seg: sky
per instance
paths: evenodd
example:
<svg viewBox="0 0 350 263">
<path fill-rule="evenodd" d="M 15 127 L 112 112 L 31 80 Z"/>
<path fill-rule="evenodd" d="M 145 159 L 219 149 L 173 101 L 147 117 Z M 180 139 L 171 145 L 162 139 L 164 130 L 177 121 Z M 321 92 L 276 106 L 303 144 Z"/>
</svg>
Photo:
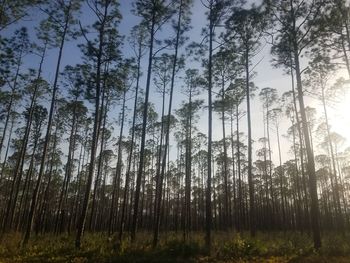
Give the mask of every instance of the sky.
<svg viewBox="0 0 350 263">
<path fill-rule="evenodd" d="M 259 61 L 254 70 L 256 73 L 254 80 L 256 86 L 260 89 L 266 87 L 276 88 L 280 96 L 291 89 L 291 85 L 290 76 L 284 75 L 282 70 L 271 67 L 270 46 L 262 41 L 262 51 L 255 57 L 253 65 Z M 330 120 L 333 130 L 350 140 L 350 118 L 347 116 L 350 110 L 350 97 L 348 93 L 342 98 L 338 104 L 329 108 L 330 112 Z M 190 38 L 188 43 L 201 41 L 202 37 L 200 34 L 202 29 L 206 24 L 205 10 L 202 5 L 200 0 L 194 0 L 194 4 L 192 10 L 192 30 L 186 34 Z M 134 16 L 131 12 L 132 6 L 132 1 L 126 0 L 120 0 L 120 11 L 123 17 L 119 29 L 121 35 L 128 36 L 131 28 L 139 22 L 139 18 Z M 264 135 L 262 119 L 263 119 L 262 106 L 258 97 L 259 89 L 252 103 L 252 135 L 255 142 Z M 61 69 L 66 65 L 74 65 L 82 62 L 81 57 L 81 53 L 77 45 L 83 41 L 82 39 L 71 41 L 67 41 L 64 48 Z M 15 29 L 22 26 L 28 27 L 29 33 L 34 41 L 35 27 L 44 17 L 40 10 L 36 10 L 31 11 L 31 15 L 24 20 L 6 30 L 4 34 L 8 36 L 12 35 Z M 58 53 L 58 49 L 51 49 L 48 53 L 45 62 L 43 75 L 51 84 L 53 80 Z M 213 140 L 220 140 L 222 137 L 222 131 L 220 121 L 214 112 L 213 135 Z M 151 89 L 150 101 L 154 103 L 158 113 L 160 113 L 161 101 L 161 95 L 155 92 L 155 88 L 152 84 Z M 281 139 L 283 159 L 285 161 L 292 157 L 289 152 L 290 142 L 284 135 Z M 92 15 L 88 7 L 84 5 L 79 19 L 83 25 L 92 23 L 91 19 Z M 273 161 L 277 163 L 278 159 L 277 141 L 275 131 L 271 128 L 272 151 Z M 207 111 L 202 109 L 200 119 L 198 123 L 200 132 L 207 133 Z M 25 59 L 25 67 L 31 67 L 35 68 L 39 62 L 37 57 L 28 54 Z M 307 106 L 315 107 L 319 113 L 319 117 L 322 112 L 319 101 L 307 96 L 306 101 Z M 175 110 L 185 98 L 179 90 L 175 90 L 174 106 Z M 142 61 L 143 76 L 140 83 L 141 88 L 145 87 L 145 79 L 147 66 L 146 64 L 147 54 Z M 122 52 L 125 57 L 132 56 L 132 51 L 126 40 Z M 117 120 L 120 109 L 119 106 L 109 113 L 109 120 Z M 280 134 L 285 135 L 290 123 L 284 118 L 281 124 L 281 129 Z M 247 133 L 246 117 L 242 117 L 240 123 L 242 132 Z M 184 73 L 180 73 L 176 81 L 176 89 L 180 89 L 182 84 L 179 77 Z M 167 34 L 167 29 L 158 33 L 157 38 L 164 38 Z M 334 78 L 334 82 L 338 76 L 346 77 L 345 71 L 340 71 Z M 198 67 L 199 65 L 189 61 L 185 67 Z M 207 92 L 203 90 L 203 96 L 198 97 L 206 100 Z M 262 146 L 254 143 L 254 151 Z M 128 106 L 131 110 L 133 100 L 129 100 Z M 114 123 L 116 137 L 119 127 Z M 242 105 L 242 111 L 246 106 L 245 101 Z M 132 112 L 130 110 L 128 117 L 130 120 Z M 227 134 L 229 131 L 229 123 L 227 123 Z M 184 47 L 179 52 L 184 53 Z M 214 89 L 218 92 L 219 88 Z"/>
</svg>

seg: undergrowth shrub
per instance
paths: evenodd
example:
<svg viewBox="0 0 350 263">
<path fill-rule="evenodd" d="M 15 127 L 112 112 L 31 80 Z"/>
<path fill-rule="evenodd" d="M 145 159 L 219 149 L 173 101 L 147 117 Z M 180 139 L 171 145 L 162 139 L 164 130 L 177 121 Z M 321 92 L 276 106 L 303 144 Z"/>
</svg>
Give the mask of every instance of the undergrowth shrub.
<svg viewBox="0 0 350 263">
<path fill-rule="evenodd" d="M 21 240 L 21 234 L 16 232 L 17 233 L 13 233 L 5 234 L 2 238 L 0 245 L 0 255 L 1 257 L 5 257 L 13 255 L 17 253 L 18 253 L 19 248 Z"/>
<path fill-rule="evenodd" d="M 272 235 L 266 242 L 268 245 L 269 250 L 268 253 L 269 255 L 282 256 L 298 256 L 308 254 L 313 252 L 313 245 L 311 241 L 310 237 L 300 234 L 291 233 L 281 234 L 283 235 L 276 234 L 276 236 Z"/>
<path fill-rule="evenodd" d="M 267 250 L 267 249 L 259 240 L 255 240 L 247 238 L 243 238 L 239 235 L 237 235 L 237 236 L 221 245 L 218 245 L 218 256 L 221 257 L 228 259 L 231 258 L 235 259 L 240 258 L 249 258 L 259 256 L 266 254 Z"/>
<path fill-rule="evenodd" d="M 185 243 L 179 240 L 171 240 L 173 241 L 168 241 L 164 246 L 160 248 L 162 253 L 164 253 L 170 256 L 191 257 L 202 253 L 203 251 L 199 245 L 198 243 L 191 241 Z"/>
<path fill-rule="evenodd" d="M 76 263 L 97 262 L 139 263 L 144 262 L 162 263 L 187 262 L 215 262 L 219 263 L 228 262 L 326 262 L 323 258 L 343 257 L 347 263 L 350 256 L 350 238 L 332 233 L 324 233 L 322 249 L 318 252 L 314 251 L 311 236 L 295 233 L 258 233 L 257 237 L 252 238 L 246 233 L 241 234 L 228 232 L 218 232 L 213 235 L 212 253 L 209 255 L 205 248 L 203 233 L 192 233 L 187 241 L 183 241 L 182 234 L 167 233 L 160 237 L 159 245 L 155 248 L 152 247 L 152 235 L 148 233 L 140 233 L 135 243 L 131 243 L 127 237 L 119 243 L 116 237 L 108 238 L 105 233 L 86 233 L 82 241 L 82 247 L 78 250 L 74 248 L 74 235 L 41 235 L 33 237 L 25 248 L 20 248 L 21 234 L 17 233 L 5 234 L 0 242 L 0 262 L 72 262 Z M 303 261 L 307 259 L 313 261 Z"/>
<path fill-rule="evenodd" d="M 340 255 L 344 256 L 346 255 L 350 255 L 350 239 L 347 237 L 337 234 L 332 234 L 334 235 L 327 234 L 323 239 L 323 245 L 320 251 L 321 254 L 329 256 L 333 256 L 337 255 L 338 256 Z"/>
</svg>

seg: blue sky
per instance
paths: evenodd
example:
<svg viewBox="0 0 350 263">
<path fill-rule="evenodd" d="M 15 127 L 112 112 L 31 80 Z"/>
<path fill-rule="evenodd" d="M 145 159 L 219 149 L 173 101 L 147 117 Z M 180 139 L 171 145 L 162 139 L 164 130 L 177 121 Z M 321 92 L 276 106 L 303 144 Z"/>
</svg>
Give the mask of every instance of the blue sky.
<svg viewBox="0 0 350 263">
<path fill-rule="evenodd" d="M 263 44 L 264 48 L 255 58 L 255 62 L 262 61 L 255 67 L 256 76 L 254 80 L 255 84 L 260 88 L 269 87 L 276 88 L 280 96 L 284 92 L 290 90 L 291 86 L 289 76 L 285 76 L 281 70 L 272 68 L 271 65 L 270 46 Z M 187 34 L 190 38 L 189 43 L 195 41 L 200 41 L 202 37 L 200 35 L 201 30 L 206 24 L 205 10 L 201 4 L 200 0 L 194 0 L 194 5 L 192 9 L 192 30 Z M 122 0 L 120 6 L 120 11 L 123 16 L 119 29 L 122 35 L 128 36 L 131 28 L 140 20 L 131 13 L 132 1 L 126 0 Z M 67 65 L 74 65 L 81 62 L 81 53 L 76 44 L 85 40 L 79 38 L 79 40 L 69 41 L 65 44 L 62 61 L 61 70 Z M 263 135 L 262 112 L 262 107 L 257 95 L 252 104 L 252 109 L 253 139 L 257 141 Z M 350 124 L 345 115 L 340 114 L 339 108 L 344 109 L 344 103 L 331 110 L 331 122 L 335 128 L 339 129 L 337 132 L 349 138 L 348 131 L 345 127 L 350 127 Z M 24 26 L 28 27 L 31 36 L 35 35 L 34 28 L 44 16 L 39 10 L 34 10 L 31 16 L 6 30 L 5 36 L 10 36 L 17 27 Z M 52 83 L 54 75 L 56 62 L 58 53 L 58 49 L 51 49 L 48 53 L 45 63 L 43 73 L 46 79 Z M 80 17 L 81 23 L 84 25 L 92 23 L 91 19 L 92 15 L 88 7 L 84 5 L 82 9 L 82 13 Z M 179 91 L 181 87 L 181 80 L 177 77 L 174 106 L 176 109 L 184 98 Z M 155 92 L 154 86 L 152 84 L 151 91 L 150 101 L 156 105 L 157 112 L 160 113 L 160 106 L 161 96 Z M 216 114 L 214 114 L 214 139 L 221 139 L 222 133 L 221 126 Z M 207 112 L 203 109 L 199 123 L 200 132 L 207 133 Z M 25 67 L 37 67 L 38 62 L 38 58 L 32 55 L 28 55 L 25 59 Z M 292 156 L 288 154 L 290 144 L 286 138 L 282 138 L 283 152 L 283 161 Z M 273 150 L 273 159 L 276 163 L 278 159 L 277 152 L 277 145 L 274 131 L 271 134 Z M 140 84 L 143 89 L 145 85 L 146 65 L 147 54 L 142 63 L 143 77 Z M 132 56 L 132 53 L 126 40 L 122 52 L 125 57 Z M 110 120 L 116 120 L 120 109 L 117 107 L 109 113 Z M 281 125 L 281 134 L 284 134 L 290 123 L 284 119 Z M 241 131 L 246 132 L 246 117 L 241 118 Z M 318 108 L 319 103 L 311 99 L 307 99 L 307 104 Z M 161 38 L 167 35 L 167 30 L 162 30 L 156 37 Z M 188 61 L 187 67 L 198 67 L 199 65 Z M 201 98 L 206 99 L 207 92 L 203 91 Z M 114 124 L 116 137 L 119 127 Z M 242 105 L 242 109 L 246 108 L 245 101 Z M 184 54 L 184 47 L 179 51 Z M 131 118 L 131 110 L 127 118 Z M 229 131 L 229 125 L 227 122 L 227 131 Z M 255 145 L 255 150 L 261 146 Z M 128 106 L 131 108 L 132 99 Z M 348 97 L 345 99 L 350 101 Z"/>
</svg>

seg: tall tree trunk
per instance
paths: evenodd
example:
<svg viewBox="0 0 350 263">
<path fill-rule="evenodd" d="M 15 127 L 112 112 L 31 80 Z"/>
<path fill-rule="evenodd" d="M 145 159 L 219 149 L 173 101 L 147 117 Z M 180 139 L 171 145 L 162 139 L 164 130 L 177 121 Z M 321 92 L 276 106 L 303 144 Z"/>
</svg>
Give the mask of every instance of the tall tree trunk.
<svg viewBox="0 0 350 263">
<path fill-rule="evenodd" d="M 161 172 L 159 183 L 160 184 L 155 187 L 158 188 L 158 193 L 162 193 L 163 179 L 165 174 L 166 160 L 166 154 L 168 150 L 169 146 L 170 136 L 170 125 L 172 108 L 173 98 L 173 93 L 175 82 L 175 75 L 177 66 L 178 54 L 181 32 L 181 26 L 183 7 L 183 0 L 180 0 L 180 3 L 177 24 L 177 28 L 175 45 L 174 50 L 175 48 L 174 58 L 172 68 L 172 72 L 170 90 L 168 110 L 166 125 L 164 152 L 163 152 Z M 158 243 L 159 236 L 160 216 L 161 196 L 160 194 L 156 200 L 155 200 L 157 207 L 156 217 L 154 227 L 153 244 L 154 248 Z M 177 230 L 177 214 L 176 219 L 175 229 Z"/>
<path fill-rule="evenodd" d="M 2 150 L 6 135 L 8 123 L 9 123 L 10 117 L 11 115 L 13 102 L 15 93 L 15 89 L 13 89 L 12 92 L 11 96 L 10 101 L 6 109 L 7 114 L 6 116 L 5 123 L 3 128 L 3 132 L 0 141 L 0 159 L 1 161 L 1 156 Z M 17 71 L 18 72 L 19 70 L 19 65 Z"/>
<path fill-rule="evenodd" d="M 101 136 L 97 135 L 99 136 L 97 137 L 101 137 L 100 149 L 100 153 L 98 158 L 97 169 L 97 174 L 95 180 L 94 187 L 92 195 L 92 200 L 89 225 L 89 230 L 93 231 L 95 228 L 96 221 L 97 215 L 97 206 L 98 190 L 99 192 L 101 178 L 102 168 L 103 152 L 105 148 L 105 131 L 107 119 L 108 105 L 109 101 L 107 98 L 106 103 L 106 105 L 104 105 L 105 98 L 106 94 L 105 92 L 105 88 L 103 88 L 103 92 L 101 101 L 100 116 L 100 120 L 102 120 L 102 125 L 101 127 L 101 123 L 99 124 L 98 133 L 99 135 L 102 127 L 102 130 Z"/>
<path fill-rule="evenodd" d="M 346 50 L 346 48 L 344 48 L 345 45 L 343 40 L 346 39 L 348 48 L 347 48 L 349 51 L 350 47 L 350 36 L 349 17 L 349 13 L 348 8 L 345 7 L 343 3 L 348 1 L 336 0 L 336 4 L 338 9 L 341 14 L 342 20 L 342 25 L 344 26 L 345 30 L 345 37 L 342 31 L 341 33 L 342 43 L 348 72 L 350 78 L 350 69 L 348 57 Z"/>
<path fill-rule="evenodd" d="M 152 13 L 152 18 L 150 36 L 150 40 L 149 45 L 150 43 L 149 54 L 148 67 L 145 98 L 143 116 L 142 131 L 141 142 L 140 155 L 139 168 L 137 172 L 136 185 L 134 202 L 133 215 L 132 223 L 131 228 L 131 239 L 134 243 L 136 236 L 136 232 L 139 210 L 139 201 L 140 197 L 141 181 L 143 173 L 144 163 L 144 154 L 145 146 L 146 132 L 148 112 L 149 96 L 152 69 L 153 55 L 153 51 L 155 28 L 155 9 Z"/>
<path fill-rule="evenodd" d="M 227 149 L 226 140 L 225 119 L 225 108 L 226 110 L 225 103 L 225 85 L 224 76 L 222 79 L 222 91 L 221 89 L 222 97 L 222 105 L 221 118 L 223 143 L 224 163 L 224 189 L 225 193 L 224 200 L 225 212 L 224 219 L 225 217 L 224 224 L 224 228 L 231 227 L 231 220 L 230 207 L 229 203 L 230 197 L 228 182 L 228 178 Z"/>
<path fill-rule="evenodd" d="M 23 203 L 24 197 L 25 195 L 27 200 L 27 198 L 30 186 L 31 179 L 34 167 L 34 161 L 40 133 L 42 122 L 41 122 L 38 127 L 34 134 L 35 138 L 32 153 L 30 158 L 30 162 L 29 166 L 25 180 L 22 193 L 19 204 L 18 211 L 18 216 L 15 227 L 16 230 L 19 230 L 19 227 L 21 223 L 20 217 Z M 22 213 L 25 214 L 25 212 Z"/>
<path fill-rule="evenodd" d="M 140 41 L 138 49 L 137 62 L 137 70 L 136 83 L 134 103 L 133 113 L 132 126 L 131 142 L 130 149 L 125 177 L 125 183 L 124 187 L 123 200 L 122 204 L 120 221 L 119 236 L 119 241 L 123 240 L 122 239 L 125 225 L 126 209 L 128 197 L 129 188 L 130 180 L 130 175 L 132 162 L 133 152 L 134 154 L 135 132 L 135 128 L 137 112 L 138 94 L 140 77 L 141 75 L 141 66 L 142 48 L 142 44 Z M 112 195 L 112 203 L 113 201 L 114 195 L 113 197 Z M 109 230 L 109 234 L 111 234 L 111 230 Z"/>
<path fill-rule="evenodd" d="M 334 182 L 335 183 L 333 191 L 334 191 L 335 207 L 336 214 L 337 220 L 337 227 L 338 225 L 340 231 L 343 232 L 344 230 L 344 223 L 341 206 L 340 200 L 339 187 L 337 175 L 337 171 L 335 157 L 333 145 L 331 136 L 327 109 L 325 97 L 325 89 L 323 84 L 322 83 L 321 91 L 322 95 L 321 96 L 324 113 L 325 120 L 328 140 L 328 144 L 331 156 L 332 165 L 333 169 L 333 175 L 330 176 L 334 177 Z"/>
<path fill-rule="evenodd" d="M 240 153 L 241 155 L 240 148 L 240 142 L 239 115 L 239 107 L 238 102 L 235 108 L 236 108 L 236 130 L 237 158 L 237 162 L 238 182 L 238 204 L 239 210 L 238 208 L 239 218 L 238 228 L 241 232 L 243 230 L 244 220 L 243 194 L 242 187 L 241 165 L 241 160 Z"/>
<path fill-rule="evenodd" d="M 45 138 L 43 151 L 41 159 L 40 168 L 37 180 L 33 194 L 31 203 L 30 208 L 28 223 L 23 239 L 22 245 L 25 246 L 29 240 L 34 220 L 35 212 L 37 205 L 38 198 L 42 179 L 44 172 L 44 170 L 46 159 L 50 138 L 51 129 L 53 120 L 54 111 L 55 107 L 56 95 L 58 88 L 58 80 L 61 61 L 62 57 L 63 49 L 65 42 L 66 35 L 68 28 L 70 17 L 71 2 L 70 1 L 68 8 L 64 27 L 61 39 L 58 58 L 57 62 L 54 82 L 53 87 L 49 116 Z"/>
<path fill-rule="evenodd" d="M 303 93 L 301 74 L 299 59 L 299 50 L 297 40 L 294 34 L 292 43 L 293 47 L 293 53 L 295 66 L 295 70 L 297 83 L 298 97 L 302 122 L 302 126 L 303 130 L 308 162 L 307 163 L 309 178 L 309 183 L 311 202 L 311 224 L 313 233 L 314 245 L 315 249 L 319 249 L 321 246 L 321 240 L 319 220 L 319 209 L 317 189 L 317 184 L 315 168 L 314 156 L 312 151 L 309 132 L 308 130 L 307 119 L 304 102 Z"/>
<path fill-rule="evenodd" d="M 81 146 L 81 150 L 83 153 L 82 158 L 81 155 L 81 151 L 80 153 L 78 168 L 77 175 L 77 180 L 78 182 L 77 187 L 75 192 L 74 209 L 74 216 L 72 217 L 73 223 L 76 228 L 77 224 L 77 217 L 79 213 L 80 193 L 82 181 L 82 177 L 84 172 L 84 168 L 85 156 L 86 152 L 87 140 L 85 140 L 83 144 Z M 86 127 L 85 134 L 85 138 L 87 137 L 88 131 L 88 127 Z M 80 164 L 81 162 L 81 166 Z"/>
<path fill-rule="evenodd" d="M 63 200 L 66 196 L 69 183 L 71 174 L 73 157 L 72 153 L 74 150 L 75 145 L 74 144 L 75 141 L 74 132 L 76 128 L 76 106 L 77 98 L 76 96 L 74 103 L 73 113 L 71 127 L 69 139 L 68 154 L 65 170 L 65 174 L 63 183 L 60 195 L 59 202 L 57 210 L 55 228 L 55 232 L 57 235 L 60 231 L 59 230 L 59 226 L 63 215 L 62 206 Z"/>
<path fill-rule="evenodd" d="M 271 227 L 273 228 L 275 224 L 276 208 L 274 193 L 273 188 L 272 169 L 272 154 L 270 137 L 270 133 L 269 118 L 270 120 L 269 111 L 269 103 L 267 103 L 266 110 L 266 125 L 267 139 L 268 145 L 269 165 L 269 174 L 268 172 L 270 185 L 271 205 L 272 205 L 271 210 Z"/>
<path fill-rule="evenodd" d="M 249 47 L 246 47 L 245 54 L 245 74 L 246 88 L 247 110 L 248 132 L 248 175 L 249 197 L 249 207 L 250 221 L 249 219 L 250 225 L 250 233 L 252 237 L 255 237 L 256 231 L 255 207 L 254 194 L 254 187 L 252 169 L 252 142 L 251 125 L 251 121 L 250 98 L 250 81 L 249 58 Z"/>
<path fill-rule="evenodd" d="M 6 150 L 3 163 L 2 164 L 1 172 L 0 177 L 0 185 L 2 185 L 2 181 L 4 176 L 4 172 L 7 161 L 8 153 L 10 148 L 11 140 L 13 133 L 13 129 L 15 121 L 15 119 L 13 116 L 11 123 L 9 134 L 9 135 L 7 143 Z M 1 216 L 0 218 L 2 218 Z"/>
<path fill-rule="evenodd" d="M 23 167 L 22 164 L 24 162 L 24 158 L 27 145 L 28 138 L 29 136 L 30 128 L 28 124 L 29 118 L 28 119 L 23 140 L 20 148 L 19 157 L 17 159 L 11 186 L 10 194 L 5 214 L 2 224 L 2 233 L 12 226 L 14 210 L 16 205 L 19 188 L 19 183 L 20 185 L 22 173 L 20 172 L 20 168 Z M 7 108 L 7 116 L 5 122 L 3 133 L 0 146 L 0 158 L 1 156 L 1 151 L 4 140 L 6 135 L 7 127 L 11 113 L 14 98 L 17 88 L 19 73 L 22 62 L 22 56 L 23 48 L 20 51 L 19 57 L 16 63 L 17 67 L 16 66 L 16 71 L 12 87 L 12 92 L 9 104 Z M 15 188 L 17 189 L 15 192 Z"/>
<path fill-rule="evenodd" d="M 162 106 L 161 123 L 161 127 L 160 140 L 158 153 L 157 160 L 156 182 L 156 183 L 154 207 L 154 219 L 155 225 L 157 222 L 157 218 L 161 215 L 157 215 L 158 211 L 160 213 L 157 206 L 158 205 L 157 200 L 162 197 L 161 196 L 161 192 L 159 192 L 159 188 L 161 172 L 161 168 L 163 159 L 162 158 L 163 154 L 167 154 L 163 152 L 163 147 L 164 127 L 164 121 L 165 101 L 166 86 L 167 85 L 163 84 Z M 153 243 L 154 247 L 157 243 Z"/>
<path fill-rule="evenodd" d="M 90 153 L 90 160 L 86 186 L 84 196 L 81 215 L 78 221 L 75 245 L 76 248 L 80 248 L 81 242 L 81 238 L 83 234 L 85 226 L 88 207 L 91 192 L 91 188 L 95 167 L 95 159 L 99 137 L 100 117 L 100 108 L 101 86 L 101 75 L 102 59 L 104 43 L 105 27 L 106 20 L 108 8 L 109 4 L 106 4 L 104 10 L 103 19 L 100 26 L 99 33 L 99 46 L 97 55 L 96 74 L 96 87 L 95 104 L 94 123 L 92 139 L 92 143 Z"/>
<path fill-rule="evenodd" d="M 46 172 L 48 171 L 48 181 L 44 191 L 44 198 L 42 203 L 38 210 L 39 219 L 38 222 L 41 222 L 41 229 L 42 231 L 47 230 L 48 227 L 46 223 L 47 219 L 47 213 L 49 209 L 49 193 L 51 185 L 54 162 L 55 155 L 56 153 L 56 149 L 58 141 L 58 133 L 59 127 L 57 126 L 56 125 L 55 130 L 53 137 L 54 137 L 52 148 L 51 158 L 47 165 Z"/>
<path fill-rule="evenodd" d="M 213 1 L 210 1 L 209 6 L 209 46 L 208 69 L 208 149 L 207 162 L 208 168 L 206 199 L 206 223 L 205 244 L 209 252 L 211 248 L 211 240 L 212 218 L 212 213 L 211 194 L 212 188 L 211 190 L 212 178 L 212 65 L 213 43 L 214 27 Z"/>
<path fill-rule="evenodd" d="M 122 141 L 124 125 L 125 115 L 126 91 L 127 93 L 126 86 L 123 92 L 123 101 L 122 105 L 121 122 L 119 138 L 118 143 L 117 162 L 116 169 L 116 174 L 114 180 L 115 180 L 114 185 L 112 200 L 109 217 L 109 234 L 111 234 L 112 230 L 112 220 L 114 213 L 114 207 L 117 206 L 117 212 L 118 210 L 119 192 L 121 175 L 122 161 Z"/>
<path fill-rule="evenodd" d="M 234 139 L 234 131 L 233 133 L 234 127 L 234 105 L 231 109 L 230 118 L 230 129 L 231 133 L 230 135 L 231 139 L 231 143 L 232 167 L 232 178 L 233 198 L 233 208 L 230 214 L 230 218 L 231 217 L 233 221 L 231 222 L 232 226 L 234 226 L 236 230 L 239 230 L 238 222 L 239 220 L 238 216 L 239 216 L 238 210 L 237 199 L 236 180 L 236 172 L 235 159 L 235 155 L 234 144 L 235 146 Z"/>
<path fill-rule="evenodd" d="M 286 222 L 285 201 L 285 195 L 283 189 L 283 183 L 284 169 L 282 165 L 282 158 L 280 141 L 279 126 L 280 125 L 276 124 L 276 129 L 277 139 L 279 158 L 279 163 L 281 171 L 280 172 L 280 193 L 281 197 L 282 213 L 282 228 L 284 231 Z"/>
<path fill-rule="evenodd" d="M 33 114 L 34 112 L 34 108 L 36 104 L 37 94 L 39 87 L 38 83 L 35 83 L 33 94 L 32 94 L 28 117 L 25 128 L 25 130 L 20 150 L 20 155 L 17 160 L 12 184 L 11 189 L 10 196 L 3 226 L 3 230 L 5 230 L 8 219 L 10 217 L 9 223 L 10 227 L 13 220 L 13 212 L 11 212 L 12 207 L 12 202 L 13 202 L 13 209 L 15 209 L 18 193 L 19 186 L 21 179 L 24 162 L 24 159 L 27 147 L 32 121 Z M 41 77 L 42 67 L 44 60 L 45 54 L 46 52 L 47 42 L 45 42 L 43 51 L 40 62 L 37 76 L 36 81 L 39 81 Z M 17 79 L 19 74 L 19 70 L 21 62 L 21 60 L 19 60 L 13 87 L 13 91 L 15 91 L 17 84 Z M 17 190 L 15 194 L 14 200 L 12 201 L 12 197 L 16 181 L 17 179 Z M 12 107 L 9 107 L 9 115 Z M 13 97 L 11 97 L 11 105 L 13 100 Z M 4 131 L 5 133 L 6 126 Z M 5 134 L 2 135 L 5 136 Z"/>
<path fill-rule="evenodd" d="M 191 209 L 191 150 L 191 144 L 192 144 L 191 140 L 192 112 L 192 94 L 191 89 L 190 87 L 190 92 L 188 106 L 189 104 L 189 110 L 186 123 L 185 146 L 185 207 L 184 214 L 185 212 L 184 221 L 184 240 L 187 240 L 189 235 L 191 219 L 190 213 Z"/>
<path fill-rule="evenodd" d="M 301 127 L 297 105 L 297 95 L 295 91 L 294 75 L 293 70 L 294 72 L 293 66 L 292 57 L 290 57 L 291 65 L 290 74 L 291 72 L 292 88 L 293 100 L 294 112 L 296 120 L 297 127 L 299 140 L 299 150 L 302 181 L 304 196 L 304 202 L 305 210 L 304 214 L 305 224 L 308 229 L 310 224 L 309 202 L 309 197 L 306 184 L 306 174 L 304 166 L 304 162 L 303 135 Z"/>
</svg>

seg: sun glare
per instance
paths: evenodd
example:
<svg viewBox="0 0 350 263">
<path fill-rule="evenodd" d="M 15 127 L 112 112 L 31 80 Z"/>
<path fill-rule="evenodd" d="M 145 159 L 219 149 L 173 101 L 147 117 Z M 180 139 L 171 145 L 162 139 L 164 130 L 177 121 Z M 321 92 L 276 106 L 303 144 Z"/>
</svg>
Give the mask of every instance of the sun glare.
<svg viewBox="0 0 350 263">
<path fill-rule="evenodd" d="M 332 131 L 335 131 L 341 135 L 346 138 L 346 145 L 350 145 L 350 94 L 350 90 L 348 89 L 344 91 L 344 95 L 340 96 L 335 100 L 340 101 L 334 107 L 330 107 L 329 111 L 330 111 L 329 117 L 332 128 L 331 126 Z"/>
</svg>

